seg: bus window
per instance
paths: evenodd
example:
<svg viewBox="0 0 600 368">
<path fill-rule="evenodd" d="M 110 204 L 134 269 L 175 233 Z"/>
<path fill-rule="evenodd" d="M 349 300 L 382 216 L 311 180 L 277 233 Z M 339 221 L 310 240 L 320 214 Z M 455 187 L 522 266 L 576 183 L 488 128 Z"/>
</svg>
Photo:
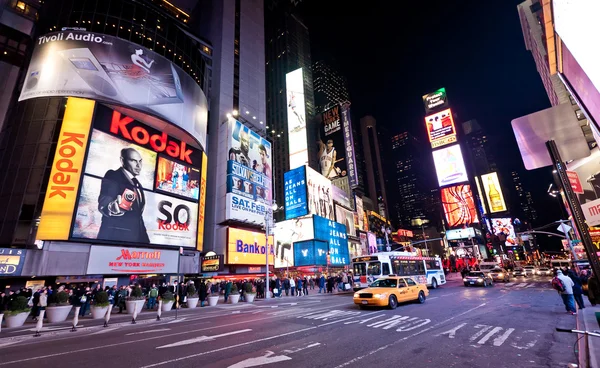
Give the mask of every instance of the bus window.
<svg viewBox="0 0 600 368">
<path fill-rule="evenodd" d="M 389 275 L 390 273 L 389 264 L 387 263 L 383 263 L 383 275 Z"/>
<path fill-rule="evenodd" d="M 370 262 L 368 265 L 367 271 L 367 275 L 380 276 L 381 274 L 381 263 L 377 261 L 378 262 Z"/>
<path fill-rule="evenodd" d="M 364 263 L 355 263 L 353 268 L 354 270 L 354 275 L 357 276 L 366 276 L 366 264 Z"/>
<path fill-rule="evenodd" d="M 426 273 L 425 266 L 423 261 L 418 261 L 415 263 L 417 274 L 420 275 L 425 275 Z"/>
</svg>

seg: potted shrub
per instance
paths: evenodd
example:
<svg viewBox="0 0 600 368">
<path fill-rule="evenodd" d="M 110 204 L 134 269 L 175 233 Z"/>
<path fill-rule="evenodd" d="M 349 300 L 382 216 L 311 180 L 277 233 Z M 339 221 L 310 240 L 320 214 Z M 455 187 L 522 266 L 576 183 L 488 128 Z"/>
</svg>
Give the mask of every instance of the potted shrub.
<svg viewBox="0 0 600 368">
<path fill-rule="evenodd" d="M 194 284 L 190 284 L 187 288 L 187 299 L 186 303 L 188 308 L 196 308 L 199 300 L 199 296 Z"/>
<path fill-rule="evenodd" d="M 231 288 L 231 294 L 229 295 L 229 299 L 231 304 L 235 304 L 239 302 L 240 295 L 236 284 L 233 284 Z"/>
<path fill-rule="evenodd" d="M 110 305 L 109 301 L 109 297 L 106 291 L 100 291 L 96 293 L 94 303 L 91 307 L 92 319 L 103 319 L 105 316 Z"/>
<path fill-rule="evenodd" d="M 48 305 L 46 309 L 46 315 L 49 323 L 55 323 L 62 322 L 66 320 L 73 306 L 69 304 L 69 297 L 68 293 L 64 291 L 54 293 L 49 296 Z"/>
<path fill-rule="evenodd" d="M 137 310 L 138 315 L 142 310 L 145 302 L 145 298 L 143 295 L 141 288 L 137 286 L 133 286 L 132 290 L 130 295 L 126 301 L 126 308 L 128 314 L 134 314 L 134 310 Z"/>
<path fill-rule="evenodd" d="M 163 294 L 162 299 L 162 311 L 165 312 L 170 311 L 175 301 L 175 296 L 172 292 L 168 291 Z"/>
<path fill-rule="evenodd" d="M 26 297 L 18 296 L 9 304 L 9 308 L 5 315 L 7 326 L 9 328 L 19 327 L 23 325 L 30 313 L 31 309 L 28 305 L 28 301 Z"/>
<path fill-rule="evenodd" d="M 216 306 L 218 303 L 219 298 L 219 294 L 217 293 L 213 294 L 209 294 L 207 300 L 208 298 L 208 302 L 209 306 Z"/>
<path fill-rule="evenodd" d="M 256 296 L 256 291 L 252 284 L 253 283 L 248 282 L 244 284 L 245 298 L 246 302 L 251 303 L 253 302 Z"/>
</svg>

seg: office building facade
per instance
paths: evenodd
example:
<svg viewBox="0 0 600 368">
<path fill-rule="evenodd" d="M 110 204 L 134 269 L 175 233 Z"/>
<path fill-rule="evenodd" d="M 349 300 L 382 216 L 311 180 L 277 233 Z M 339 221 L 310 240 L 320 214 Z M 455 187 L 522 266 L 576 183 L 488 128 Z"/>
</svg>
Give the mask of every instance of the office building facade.
<svg viewBox="0 0 600 368">
<path fill-rule="evenodd" d="M 337 68 L 323 60 L 318 61 L 314 62 L 312 66 L 315 104 L 315 110 L 318 114 L 322 112 L 336 104 L 343 103 L 350 100 L 347 78 L 341 74 Z"/>
</svg>

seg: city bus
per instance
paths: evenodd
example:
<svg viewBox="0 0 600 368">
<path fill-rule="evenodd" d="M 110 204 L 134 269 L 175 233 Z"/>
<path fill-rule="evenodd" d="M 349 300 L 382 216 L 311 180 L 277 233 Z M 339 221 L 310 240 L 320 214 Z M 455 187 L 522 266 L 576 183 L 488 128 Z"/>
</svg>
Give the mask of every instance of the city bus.
<svg viewBox="0 0 600 368">
<path fill-rule="evenodd" d="M 421 257 L 412 252 L 380 252 L 365 256 L 353 257 L 352 264 L 354 285 L 353 287 L 355 291 L 365 288 L 378 278 L 386 275 L 408 276 L 412 277 L 416 282 L 427 284 L 428 287 L 435 288 L 446 283 L 444 271 L 441 259 L 438 257 Z"/>
</svg>

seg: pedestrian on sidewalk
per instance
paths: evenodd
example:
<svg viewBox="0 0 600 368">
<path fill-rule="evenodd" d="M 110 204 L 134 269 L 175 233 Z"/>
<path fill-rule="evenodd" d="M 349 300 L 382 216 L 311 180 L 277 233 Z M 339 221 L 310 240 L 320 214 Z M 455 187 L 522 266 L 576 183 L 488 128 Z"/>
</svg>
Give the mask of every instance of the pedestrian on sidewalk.
<svg viewBox="0 0 600 368">
<path fill-rule="evenodd" d="M 308 294 L 308 289 L 309 283 L 307 278 L 305 277 L 303 281 L 303 291 L 305 296 L 309 295 Z"/>
<path fill-rule="evenodd" d="M 157 298 L 159 294 L 158 288 L 157 288 L 155 284 L 152 284 L 152 286 L 150 290 L 149 289 L 148 298 L 147 309 L 150 310 L 154 309 L 154 307 L 156 304 Z"/>
<path fill-rule="evenodd" d="M 322 273 L 319 279 L 319 293 L 325 293 L 325 289 L 324 291 L 325 285 L 325 277 Z"/>
<path fill-rule="evenodd" d="M 228 281 L 225 286 L 224 297 L 224 302 L 226 303 L 228 302 L 228 298 L 231 293 L 232 285 L 233 285 L 232 281 Z"/>
<path fill-rule="evenodd" d="M 579 309 L 581 309 L 585 308 L 583 299 L 583 295 L 582 282 L 579 276 L 577 275 L 573 269 L 572 269 L 568 271 L 568 275 L 574 283 L 573 290 L 574 298 L 578 305 Z"/>
<path fill-rule="evenodd" d="M 292 277 L 293 278 L 289 278 L 289 283 L 291 291 L 291 295 L 294 296 L 296 296 L 296 290 L 295 292 L 296 284 L 294 278 Z M 287 295 L 287 289 L 286 291 L 286 297 Z"/>
<path fill-rule="evenodd" d="M 597 306 L 595 305 L 600 304 L 600 285 L 597 280 L 597 279 L 593 273 L 594 272 L 590 270 L 590 272 L 588 280 L 588 298 L 592 306 Z"/>
<path fill-rule="evenodd" d="M 552 285 L 554 289 L 558 292 L 562 299 L 565 306 L 566 312 L 576 316 L 575 302 L 573 294 L 573 288 L 574 284 L 572 280 L 568 277 L 564 275 L 559 268 L 556 272 L 556 276 L 552 280 Z"/>
</svg>

